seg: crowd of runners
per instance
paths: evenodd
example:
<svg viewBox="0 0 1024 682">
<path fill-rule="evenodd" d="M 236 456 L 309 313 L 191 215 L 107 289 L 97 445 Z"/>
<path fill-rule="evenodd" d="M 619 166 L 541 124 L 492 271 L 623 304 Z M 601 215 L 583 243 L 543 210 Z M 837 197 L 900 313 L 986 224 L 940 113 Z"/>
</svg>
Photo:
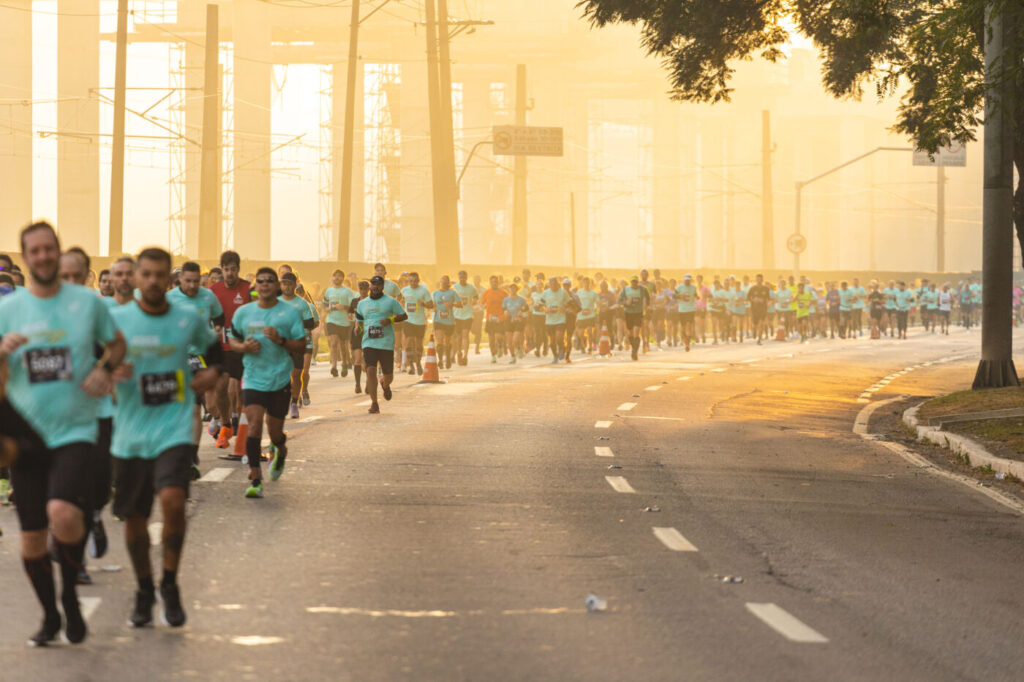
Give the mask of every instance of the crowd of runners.
<svg viewBox="0 0 1024 682">
<path fill-rule="evenodd" d="M 379 393 L 388 402 L 395 373 L 423 374 L 426 340 L 434 339 L 439 367 L 466 366 L 485 340 L 491 363 L 516 363 L 528 354 L 570 364 L 574 355 L 628 351 L 633 361 L 652 348 L 750 342 L 900 336 L 918 319 L 928 333 L 948 333 L 950 324 L 976 325 L 982 289 L 975 279 L 954 283 L 858 282 L 765 281 L 762 276 L 665 279 L 658 270 L 642 271 L 626 280 L 594 275 L 555 276 L 523 270 L 517 277 L 443 276 L 429 287 L 415 271 L 390 280 L 385 266 L 377 263 L 371 276 L 335 270 L 328 287 L 302 282 L 291 266 L 261 267 L 242 278 L 240 254 L 226 250 L 217 266 L 205 272 L 193 261 L 175 268 L 168 252 L 152 247 L 94 274 L 89 255 L 77 248 L 62 250 L 56 230 L 43 221 L 21 231 L 21 267 L 0 254 L 0 504 L 15 504 L 21 528 L 21 554 L 26 575 L 42 607 L 44 620 L 29 642 L 40 647 L 55 640 L 62 629 L 70 643 L 82 642 L 88 634 L 75 589 L 90 582 L 85 556 L 102 557 L 109 547 L 101 513 L 107 502 L 121 522 L 137 584 L 129 624 L 140 628 L 151 624 L 159 593 L 164 622 L 179 627 L 187 621 L 176 577 L 186 534 L 185 508 L 191 482 L 199 477 L 199 446 L 205 430 L 218 448 L 242 450 L 249 470 L 245 498 L 263 498 L 265 477 L 276 482 L 285 470 L 288 452 L 285 424 L 310 402 L 309 373 L 324 339 L 331 377 L 353 376 L 354 390 L 370 398 L 369 413 L 380 413 Z M 162 569 L 158 584 L 150 559 L 149 517 L 155 502 L 162 508 Z M 57 565 L 61 577 L 60 610 L 52 566 Z M 260 445 L 265 431 L 272 443 L 266 458 Z"/>
</svg>

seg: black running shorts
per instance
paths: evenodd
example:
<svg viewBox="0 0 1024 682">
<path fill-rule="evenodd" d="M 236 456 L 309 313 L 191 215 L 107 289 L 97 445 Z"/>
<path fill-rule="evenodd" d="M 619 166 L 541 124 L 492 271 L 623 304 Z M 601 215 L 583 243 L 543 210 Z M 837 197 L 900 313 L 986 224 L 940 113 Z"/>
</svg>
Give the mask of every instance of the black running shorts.
<svg viewBox="0 0 1024 682">
<path fill-rule="evenodd" d="M 268 415 L 277 419 L 285 419 L 288 412 L 291 396 L 290 384 L 275 391 L 262 391 L 250 389 L 243 389 L 242 394 L 243 406 L 256 405 L 262 406 Z"/>
<path fill-rule="evenodd" d="M 114 470 L 116 486 L 113 507 L 114 514 L 118 517 L 126 519 L 134 516 L 149 518 L 156 493 L 165 488 L 174 487 L 183 489 L 187 497 L 192 477 L 192 445 L 178 445 L 165 450 L 154 459 L 130 458 L 131 459 L 114 458 Z"/>
<path fill-rule="evenodd" d="M 84 514 L 93 511 L 92 501 L 94 482 L 92 474 L 96 448 L 95 444 L 84 442 L 75 442 L 52 449 L 40 448 L 21 452 L 18 459 L 11 468 L 11 482 L 17 497 L 16 508 L 22 531 L 43 531 L 49 526 L 46 508 L 49 500 L 62 500 L 79 508 Z"/>
<path fill-rule="evenodd" d="M 363 353 L 364 363 L 367 368 L 377 366 L 379 366 L 381 375 L 390 375 L 394 374 L 394 351 L 368 347 L 362 349 Z"/>
</svg>

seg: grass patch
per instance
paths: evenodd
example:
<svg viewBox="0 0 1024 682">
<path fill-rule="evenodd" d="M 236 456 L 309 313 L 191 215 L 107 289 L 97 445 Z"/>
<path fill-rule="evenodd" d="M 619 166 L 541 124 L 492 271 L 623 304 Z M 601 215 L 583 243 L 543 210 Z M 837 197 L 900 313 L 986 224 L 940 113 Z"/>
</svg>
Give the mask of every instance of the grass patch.
<svg viewBox="0 0 1024 682">
<path fill-rule="evenodd" d="M 957 423 L 948 425 L 949 430 L 969 437 L 980 442 L 988 449 L 998 456 L 1018 460 L 1024 460 L 1024 419 L 1002 419 L 973 422 Z"/>
<path fill-rule="evenodd" d="M 1024 407 L 1024 387 L 1004 387 L 1006 388 L 961 391 L 935 398 L 924 403 L 918 411 L 919 418 L 923 420 L 958 414 Z"/>
</svg>

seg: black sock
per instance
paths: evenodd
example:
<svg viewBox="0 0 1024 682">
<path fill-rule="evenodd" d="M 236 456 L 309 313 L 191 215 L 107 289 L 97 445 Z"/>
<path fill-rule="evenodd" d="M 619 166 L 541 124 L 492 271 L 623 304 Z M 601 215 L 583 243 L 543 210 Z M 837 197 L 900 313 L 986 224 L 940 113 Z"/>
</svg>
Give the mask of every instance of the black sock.
<svg viewBox="0 0 1024 682">
<path fill-rule="evenodd" d="M 261 439 L 256 437 L 247 437 L 245 445 L 246 453 L 250 467 L 259 467 L 261 459 Z"/>
<path fill-rule="evenodd" d="M 361 365 L 357 364 L 353 367 L 355 378 L 355 382 L 358 386 L 361 381 L 361 375 L 362 369 Z"/>
<path fill-rule="evenodd" d="M 176 584 L 176 577 L 177 571 L 164 568 L 161 583 L 161 587 L 165 587 L 172 586 Z"/>
<path fill-rule="evenodd" d="M 146 593 L 153 593 L 155 589 L 154 584 L 153 577 L 151 576 L 141 577 L 137 579 L 139 591 Z"/>
<path fill-rule="evenodd" d="M 232 415 L 231 420 L 232 429 L 234 434 L 238 434 L 239 419 L 239 415 Z"/>
<path fill-rule="evenodd" d="M 43 608 L 46 619 L 50 621 L 59 616 L 56 605 L 56 594 L 52 566 L 48 555 L 34 559 L 23 558 L 24 569 Z"/>
<path fill-rule="evenodd" d="M 85 639 L 87 631 L 86 625 L 82 616 L 78 600 L 76 587 L 78 575 L 83 569 L 84 541 L 74 544 L 66 544 L 58 541 L 57 546 L 62 579 L 62 590 L 61 601 L 64 611 L 66 621 L 65 626 L 65 633 L 70 643 L 79 643 Z"/>
</svg>

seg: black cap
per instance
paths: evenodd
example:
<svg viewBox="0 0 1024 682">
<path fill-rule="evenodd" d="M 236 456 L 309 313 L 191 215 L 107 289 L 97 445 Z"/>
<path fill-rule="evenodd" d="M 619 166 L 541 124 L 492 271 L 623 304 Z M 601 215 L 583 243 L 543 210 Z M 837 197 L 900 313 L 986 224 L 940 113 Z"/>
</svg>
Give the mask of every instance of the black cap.
<svg viewBox="0 0 1024 682">
<path fill-rule="evenodd" d="M 287 272 L 282 275 L 281 280 L 284 281 L 297 282 L 297 278 L 295 274 L 291 272 Z"/>
<path fill-rule="evenodd" d="M 371 284 L 379 285 L 383 286 L 385 282 L 384 278 L 378 275 L 374 275 L 370 280 Z"/>
</svg>

